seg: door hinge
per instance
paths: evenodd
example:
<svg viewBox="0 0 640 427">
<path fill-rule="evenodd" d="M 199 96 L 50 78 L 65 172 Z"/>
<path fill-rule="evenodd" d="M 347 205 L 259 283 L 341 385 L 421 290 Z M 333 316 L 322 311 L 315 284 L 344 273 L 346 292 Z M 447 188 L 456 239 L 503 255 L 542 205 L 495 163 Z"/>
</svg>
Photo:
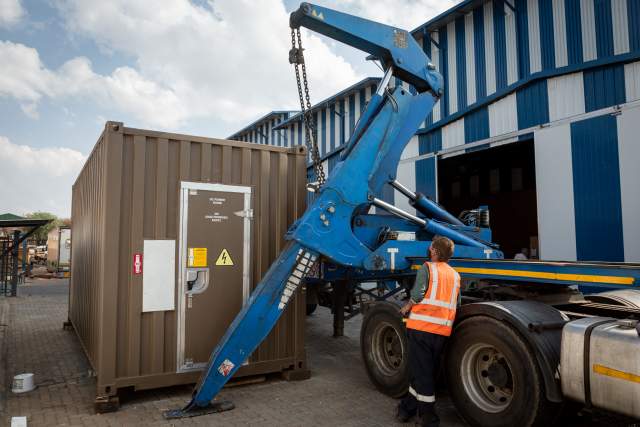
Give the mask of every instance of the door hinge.
<svg viewBox="0 0 640 427">
<path fill-rule="evenodd" d="M 253 209 L 249 209 L 245 210 L 234 212 L 235 215 L 241 217 L 250 218 L 248 219 L 253 219 L 254 214 Z"/>
</svg>

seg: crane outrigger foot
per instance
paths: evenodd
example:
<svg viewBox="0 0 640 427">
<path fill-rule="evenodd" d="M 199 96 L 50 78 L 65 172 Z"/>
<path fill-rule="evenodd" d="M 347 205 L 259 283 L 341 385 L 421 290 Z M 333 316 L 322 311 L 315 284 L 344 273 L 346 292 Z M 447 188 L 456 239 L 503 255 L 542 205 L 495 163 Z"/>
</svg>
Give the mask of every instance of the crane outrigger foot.
<svg viewBox="0 0 640 427">
<path fill-rule="evenodd" d="M 182 409 L 178 409 L 168 410 L 163 413 L 163 417 L 167 420 L 193 417 L 203 415 L 222 412 L 234 409 L 235 405 L 231 401 L 225 400 L 214 400 L 209 405 L 201 407 L 191 403 Z"/>
</svg>

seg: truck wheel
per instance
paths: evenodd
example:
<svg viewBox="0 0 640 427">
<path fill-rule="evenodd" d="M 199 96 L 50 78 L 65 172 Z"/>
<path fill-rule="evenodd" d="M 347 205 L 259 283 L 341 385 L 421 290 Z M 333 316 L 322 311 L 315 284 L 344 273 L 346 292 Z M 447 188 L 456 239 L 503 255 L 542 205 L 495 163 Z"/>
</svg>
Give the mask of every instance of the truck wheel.
<svg viewBox="0 0 640 427">
<path fill-rule="evenodd" d="M 404 324 L 396 306 L 390 303 L 383 302 L 374 304 L 369 308 L 363 320 L 360 337 L 362 358 L 364 362 L 367 374 L 370 380 L 379 391 L 391 397 L 398 398 L 406 393 L 409 385 L 408 380 L 407 338 Z"/>
<path fill-rule="evenodd" d="M 543 380 L 538 368 L 535 357 L 523 339 L 507 324 L 486 316 L 477 316 L 465 320 L 456 327 L 448 344 L 445 369 L 448 389 L 455 406 L 463 418 L 470 424 L 476 426 L 530 426 L 541 425 L 550 421 L 555 414 L 555 407 L 545 397 Z"/>
</svg>

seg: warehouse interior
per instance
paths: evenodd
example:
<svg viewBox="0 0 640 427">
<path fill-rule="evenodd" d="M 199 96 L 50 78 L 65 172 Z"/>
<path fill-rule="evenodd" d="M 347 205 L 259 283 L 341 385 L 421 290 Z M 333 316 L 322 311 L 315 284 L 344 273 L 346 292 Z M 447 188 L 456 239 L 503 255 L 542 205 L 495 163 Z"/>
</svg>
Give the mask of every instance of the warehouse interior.
<svg viewBox="0 0 640 427">
<path fill-rule="evenodd" d="M 511 258 L 523 248 L 527 248 L 532 257 L 536 257 L 533 249 L 537 249 L 537 212 L 534 144 L 532 138 L 524 141 L 504 145 L 486 150 L 469 151 L 463 154 L 438 159 L 438 195 L 439 203 L 456 216 L 465 210 L 473 209 L 483 205 L 489 206 L 491 227 L 494 241 L 499 244 L 506 258 Z"/>
</svg>

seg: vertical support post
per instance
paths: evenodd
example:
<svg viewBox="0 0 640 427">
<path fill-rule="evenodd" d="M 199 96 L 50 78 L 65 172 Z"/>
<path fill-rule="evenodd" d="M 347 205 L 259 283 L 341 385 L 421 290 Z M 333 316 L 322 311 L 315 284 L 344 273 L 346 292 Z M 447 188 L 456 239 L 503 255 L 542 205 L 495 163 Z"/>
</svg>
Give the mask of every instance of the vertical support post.
<svg viewBox="0 0 640 427">
<path fill-rule="evenodd" d="M 22 243 L 22 271 L 25 272 L 26 272 L 26 262 L 28 254 L 27 253 L 27 239 L 25 238 Z"/>
<path fill-rule="evenodd" d="M 333 324 L 333 338 L 344 336 L 344 308 L 346 300 L 348 281 L 337 281 L 332 283 L 333 289 L 333 317 L 334 315 Z"/>
<path fill-rule="evenodd" d="M 11 285 L 11 296 L 13 297 L 17 296 L 18 272 L 18 259 L 19 249 L 20 231 L 16 229 L 14 232 L 12 248 L 12 262 Z"/>
</svg>

